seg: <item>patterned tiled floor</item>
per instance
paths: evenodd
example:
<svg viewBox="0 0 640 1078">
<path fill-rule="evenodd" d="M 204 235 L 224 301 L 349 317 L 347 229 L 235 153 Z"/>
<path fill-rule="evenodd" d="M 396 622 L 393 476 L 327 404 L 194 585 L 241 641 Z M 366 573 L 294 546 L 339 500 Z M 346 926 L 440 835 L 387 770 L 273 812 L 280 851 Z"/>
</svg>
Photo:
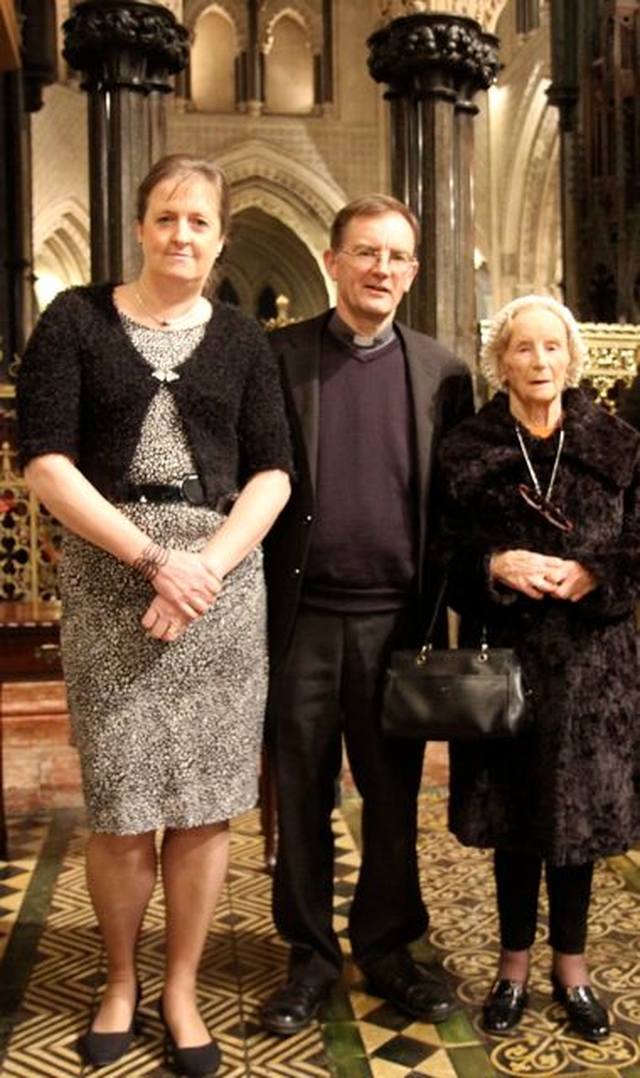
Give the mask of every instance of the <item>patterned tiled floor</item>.
<svg viewBox="0 0 640 1078">
<path fill-rule="evenodd" d="M 543 923 L 536 946 L 530 1004 L 519 1032 L 510 1039 L 491 1041 L 477 1027 L 479 1005 L 493 974 L 497 942 L 489 856 L 460 848 L 445 827 L 446 800 L 439 791 L 425 791 L 421 798 L 420 857 L 432 918 L 431 938 L 417 949 L 424 960 L 437 956 L 448 971 L 461 1003 L 459 1012 L 438 1028 L 402 1017 L 392 1007 L 366 993 L 361 976 L 347 957 L 344 979 L 316 1025 L 293 1038 L 281 1040 L 263 1033 L 257 1021 L 259 1005 L 281 979 L 286 952 L 272 929 L 269 913 L 270 880 L 263 867 L 263 845 L 256 811 L 234 823 L 230 877 L 203 962 L 202 997 L 204 1015 L 224 1050 L 220 1078 L 498 1078 L 502 1075 L 524 1078 L 640 1078 L 640 856 L 618 858 L 597 868 L 589 951 L 593 980 L 614 1017 L 613 1035 L 600 1046 L 588 1045 L 567 1034 L 559 1008 L 551 1002 Z M 101 950 L 84 884 L 82 814 L 61 809 L 42 819 L 10 821 L 11 862 L 0 864 L 0 1075 L 4 1078 L 71 1078 L 85 1074 L 73 1045 L 83 1029 L 101 979 Z M 101 1071 L 105 1078 L 164 1077 L 160 1030 L 155 1009 L 160 984 L 162 955 L 160 894 L 152 902 L 145 924 L 140 953 L 143 1028 L 131 1052 L 120 1063 Z M 344 935 L 348 904 L 358 865 L 358 803 L 347 797 L 335 819 L 338 846 L 335 923 Z"/>
</svg>

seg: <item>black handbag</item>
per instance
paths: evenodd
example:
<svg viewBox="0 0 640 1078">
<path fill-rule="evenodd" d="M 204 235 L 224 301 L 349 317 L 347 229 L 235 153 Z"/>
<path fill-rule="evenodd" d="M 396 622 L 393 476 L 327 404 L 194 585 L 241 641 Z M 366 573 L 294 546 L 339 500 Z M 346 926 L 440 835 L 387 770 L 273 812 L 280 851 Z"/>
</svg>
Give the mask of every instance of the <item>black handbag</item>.
<svg viewBox="0 0 640 1078">
<path fill-rule="evenodd" d="M 490 647 L 483 632 L 482 642 L 475 648 L 434 649 L 432 640 L 446 584 L 443 582 L 423 647 L 417 651 L 396 651 L 392 653 L 384 684 L 381 722 L 385 735 L 442 741 L 513 737 L 523 732 L 532 720 L 530 693 L 525 686 L 519 659 L 512 649 Z"/>
</svg>

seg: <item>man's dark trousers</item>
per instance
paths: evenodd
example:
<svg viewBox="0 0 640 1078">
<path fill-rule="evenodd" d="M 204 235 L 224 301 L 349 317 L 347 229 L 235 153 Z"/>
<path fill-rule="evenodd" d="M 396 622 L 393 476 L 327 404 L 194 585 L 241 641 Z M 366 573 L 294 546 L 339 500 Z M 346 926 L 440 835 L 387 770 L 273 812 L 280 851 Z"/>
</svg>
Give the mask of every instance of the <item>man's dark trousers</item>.
<svg viewBox="0 0 640 1078">
<path fill-rule="evenodd" d="M 291 976 L 312 984 L 328 984 L 338 979 L 342 960 L 339 943 L 332 926 L 334 878 L 334 842 L 331 821 L 344 741 L 354 782 L 362 798 L 362 863 L 349 917 L 349 932 L 354 958 L 366 974 L 378 959 L 422 936 L 429 921 L 421 895 L 417 865 L 417 797 L 420 787 L 424 746 L 420 741 L 384 738 L 380 729 L 380 706 L 384 673 L 392 648 L 417 646 L 415 613 L 408 610 L 371 614 L 339 614 L 302 606 L 299 610 L 290 652 L 272 679 L 268 727 L 270 758 L 278 779 L 278 853 L 274 884 L 274 917 L 279 933 L 291 943 Z"/>
</svg>

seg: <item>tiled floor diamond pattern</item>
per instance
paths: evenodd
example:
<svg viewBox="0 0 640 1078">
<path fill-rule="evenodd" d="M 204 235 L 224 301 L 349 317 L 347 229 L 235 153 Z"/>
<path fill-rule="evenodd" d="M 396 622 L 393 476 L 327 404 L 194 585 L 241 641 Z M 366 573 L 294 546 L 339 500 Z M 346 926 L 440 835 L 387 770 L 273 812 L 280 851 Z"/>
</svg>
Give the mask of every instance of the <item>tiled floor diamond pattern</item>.
<svg viewBox="0 0 640 1078">
<path fill-rule="evenodd" d="M 521 1028 L 511 1039 L 491 1041 L 478 1028 L 479 1006 L 493 974 L 498 943 L 489 854 L 462 849 L 446 831 L 446 801 L 439 791 L 425 791 L 421 797 L 420 864 L 432 919 L 430 938 L 415 949 L 423 961 L 441 960 L 461 1001 L 460 1011 L 439 1028 L 406 1018 L 385 1002 L 369 995 L 362 975 L 351 961 L 346 937 L 349 902 L 358 868 L 356 799 L 347 799 L 335 818 L 337 852 L 335 921 L 346 955 L 344 979 L 323 1011 L 321 1023 L 291 1039 L 278 1039 L 263 1033 L 258 1021 L 259 1005 L 278 984 L 284 972 L 285 950 L 270 921 L 270 877 L 265 873 L 258 815 L 251 812 L 234 823 L 228 884 L 203 961 L 202 1000 L 204 1014 L 224 1050 L 220 1078 L 494 1078 L 504 1075 L 522 1078 L 640 1078 L 640 959 L 636 959 L 640 927 L 640 873 L 636 854 L 598 866 L 590 931 L 590 959 L 594 983 L 612 1011 L 615 1033 L 602 1045 L 589 1045 L 567 1034 L 560 1009 L 552 1002 L 548 978 L 549 954 L 542 925 L 536 944 L 529 1005 Z M 81 814 L 58 812 L 45 819 L 11 822 L 12 862 L 0 866 L 0 1078 L 79 1078 L 84 1072 L 74 1047 L 101 984 L 101 948 L 86 892 L 83 861 L 84 835 Z M 140 972 L 144 990 L 141 1033 L 125 1060 L 100 1072 L 107 1078 L 164 1078 L 161 1033 L 156 1008 L 162 977 L 162 915 L 159 891 L 149 908 L 140 949 Z"/>
</svg>

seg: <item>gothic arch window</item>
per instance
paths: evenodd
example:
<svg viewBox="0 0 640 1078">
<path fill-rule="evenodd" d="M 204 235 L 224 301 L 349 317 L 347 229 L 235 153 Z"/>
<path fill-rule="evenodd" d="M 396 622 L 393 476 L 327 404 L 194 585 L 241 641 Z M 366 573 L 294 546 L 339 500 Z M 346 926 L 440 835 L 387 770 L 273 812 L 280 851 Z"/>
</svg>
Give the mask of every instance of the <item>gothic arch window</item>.
<svg viewBox="0 0 640 1078">
<path fill-rule="evenodd" d="M 226 12 L 216 4 L 201 13 L 194 27 L 194 42 L 191 49 L 190 68 L 191 98 L 196 109 L 202 111 L 230 112 L 236 109 L 235 69 L 238 46 L 236 26 Z"/>
<path fill-rule="evenodd" d="M 310 38 L 306 27 L 296 12 L 285 11 L 272 23 L 265 51 L 265 103 L 270 112 L 306 114 L 312 111 L 314 104 L 314 87 L 313 58 Z"/>
<path fill-rule="evenodd" d="M 239 307 L 240 304 L 240 299 L 237 291 L 231 282 L 228 277 L 224 277 L 217 288 L 216 293 L 218 297 L 221 301 L 229 303 Z"/>
<path fill-rule="evenodd" d="M 255 314 L 259 322 L 265 322 L 270 319 L 275 318 L 277 314 L 276 291 L 271 285 L 267 284 L 260 291 L 257 298 L 256 310 Z"/>
</svg>

